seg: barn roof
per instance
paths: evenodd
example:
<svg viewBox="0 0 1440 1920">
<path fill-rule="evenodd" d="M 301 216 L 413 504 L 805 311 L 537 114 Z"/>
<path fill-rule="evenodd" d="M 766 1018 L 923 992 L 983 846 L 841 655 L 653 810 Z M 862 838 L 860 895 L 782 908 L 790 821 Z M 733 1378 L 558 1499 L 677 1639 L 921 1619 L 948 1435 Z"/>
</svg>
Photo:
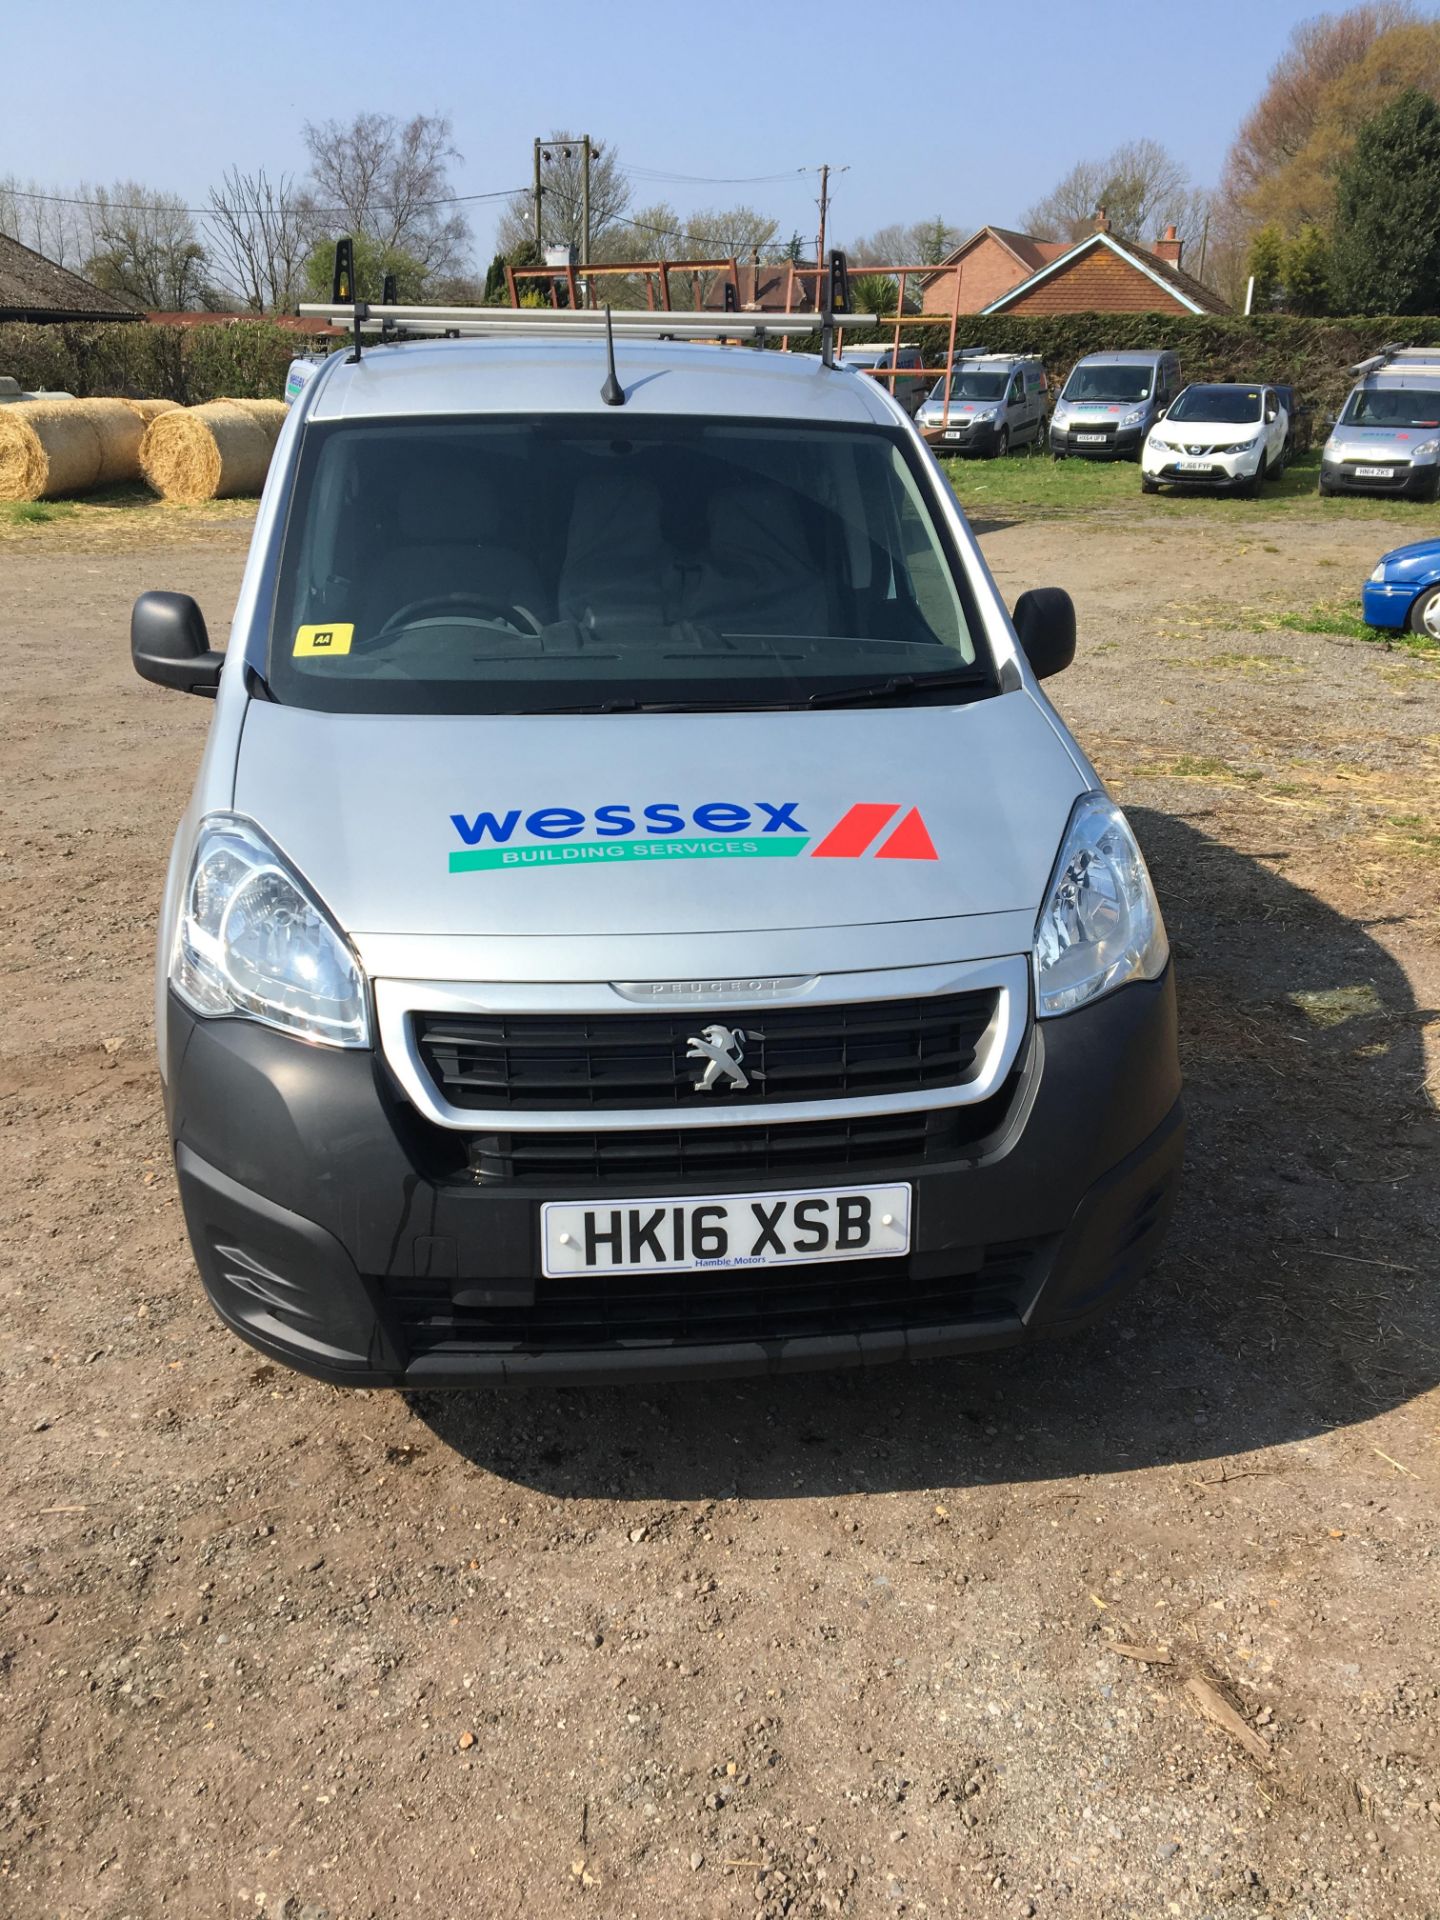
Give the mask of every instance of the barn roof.
<svg viewBox="0 0 1440 1920">
<path fill-rule="evenodd" d="M 0 233 L 0 321 L 58 322 L 63 321 L 135 320 L 141 317 L 138 311 L 116 295 L 105 293 L 88 281 L 11 238 Z"/>
</svg>

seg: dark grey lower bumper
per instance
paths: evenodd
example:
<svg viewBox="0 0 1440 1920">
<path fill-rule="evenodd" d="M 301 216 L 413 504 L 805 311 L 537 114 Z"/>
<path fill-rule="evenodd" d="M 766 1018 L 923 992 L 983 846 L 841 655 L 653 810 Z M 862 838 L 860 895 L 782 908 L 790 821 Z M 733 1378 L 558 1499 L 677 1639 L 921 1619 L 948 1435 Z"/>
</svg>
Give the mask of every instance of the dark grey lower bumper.
<svg viewBox="0 0 1440 1920">
<path fill-rule="evenodd" d="M 1082 439 L 1083 429 L 1058 430 L 1051 427 L 1050 446 L 1052 453 L 1058 456 L 1086 458 L 1099 460 L 1138 459 L 1144 437 L 1144 430 L 1139 428 L 1118 430 L 1112 435 L 1107 435 L 1103 444 Z"/>
<path fill-rule="evenodd" d="M 311 1048 L 245 1021 L 197 1022 L 172 1000 L 168 1096 L 182 1204 L 202 1279 L 221 1318 L 272 1357 L 337 1384 L 412 1386 L 514 1381 L 639 1380 L 689 1372 L 742 1374 L 915 1359 L 997 1347 L 1078 1326 L 1137 1281 L 1158 1250 L 1173 1202 L 1183 1149 L 1173 979 L 1124 988 L 1093 1008 L 1034 1027 L 992 1135 L 952 1163 L 878 1167 L 874 1178 L 914 1182 L 914 1243 L 907 1261 L 730 1271 L 723 1301 L 687 1275 L 668 1283 L 682 1327 L 666 1338 L 606 1337 L 601 1300 L 590 1331 L 553 1336 L 555 1284 L 539 1278 L 538 1221 L 543 1199 L 590 1197 L 523 1184 L 477 1185 L 464 1170 L 462 1137 L 437 1138 L 400 1098 L 376 1056 Z M 706 1192 L 794 1187 L 796 1181 L 707 1181 Z M 850 1165 L 842 1184 L 860 1184 L 870 1176 Z M 585 1320 L 579 1307 L 560 1317 L 569 1329 Z M 734 1338 L 725 1330 L 753 1323 L 760 1331 Z"/>
<path fill-rule="evenodd" d="M 1357 476 L 1356 463 L 1322 461 L 1321 486 L 1329 492 L 1368 495 L 1393 495 L 1412 498 L 1430 499 L 1435 497 L 1440 479 L 1440 469 L 1434 464 L 1396 467 L 1390 477 Z"/>
</svg>

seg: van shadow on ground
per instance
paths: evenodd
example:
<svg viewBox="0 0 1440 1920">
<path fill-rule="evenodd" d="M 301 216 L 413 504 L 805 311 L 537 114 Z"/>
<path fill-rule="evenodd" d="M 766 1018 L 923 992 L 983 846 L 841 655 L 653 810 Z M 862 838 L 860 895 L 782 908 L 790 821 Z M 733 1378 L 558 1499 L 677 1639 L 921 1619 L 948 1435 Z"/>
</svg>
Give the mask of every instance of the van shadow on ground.
<svg viewBox="0 0 1440 1920">
<path fill-rule="evenodd" d="M 1178 968 L 1191 1131 L 1185 1187 L 1166 1253 L 1141 1294 L 1083 1338 L 1034 1349 L 908 1368 L 645 1388 L 415 1395 L 413 1405 L 443 1443 L 484 1468 L 553 1496 L 760 1499 L 1057 1478 L 1225 1456 L 1303 1438 L 1376 1415 L 1433 1386 L 1440 1371 L 1440 1323 L 1431 1252 L 1437 1243 L 1436 1114 L 1426 1091 L 1418 1009 L 1404 973 L 1366 931 L 1275 873 L 1167 815 L 1132 813 L 1165 902 Z"/>
</svg>

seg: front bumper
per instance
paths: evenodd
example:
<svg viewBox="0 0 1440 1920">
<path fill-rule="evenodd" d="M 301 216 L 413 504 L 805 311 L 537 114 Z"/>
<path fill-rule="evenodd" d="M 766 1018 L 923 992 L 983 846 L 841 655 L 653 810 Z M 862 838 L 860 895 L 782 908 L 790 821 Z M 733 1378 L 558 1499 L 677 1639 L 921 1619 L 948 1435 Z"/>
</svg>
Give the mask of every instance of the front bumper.
<svg viewBox="0 0 1440 1920">
<path fill-rule="evenodd" d="M 953 418 L 948 426 L 921 427 L 920 431 L 927 445 L 938 454 L 950 457 L 969 455 L 989 456 L 994 454 L 998 445 L 999 425 L 992 422 L 967 425 Z"/>
<path fill-rule="evenodd" d="M 1435 583 L 1430 580 L 1421 581 L 1379 582 L 1367 581 L 1362 592 L 1362 619 L 1366 625 L 1379 630 L 1401 630 L 1406 627 L 1410 610 L 1416 599 Z"/>
<path fill-rule="evenodd" d="M 1142 457 L 1142 471 L 1145 477 L 1160 484 L 1221 490 L 1246 485 L 1254 480 L 1260 468 L 1263 453 L 1254 450 L 1241 453 L 1216 451 L 1204 456 L 1209 471 L 1183 467 L 1177 463 L 1183 456 L 1152 450 L 1148 445 Z"/>
<path fill-rule="evenodd" d="M 1141 427 L 1126 428 L 1104 433 L 1103 443 L 1097 443 L 1093 436 L 1103 429 L 1079 423 L 1060 430 L 1052 424 L 1049 438 L 1052 453 L 1059 456 L 1106 460 L 1132 460 L 1138 457 L 1146 430 Z"/>
<path fill-rule="evenodd" d="M 1322 456 L 1321 486 L 1332 492 L 1371 495 L 1397 495 L 1403 497 L 1428 499 L 1434 497 L 1440 475 L 1440 464 L 1433 462 L 1417 465 L 1405 462 L 1333 460 Z M 1388 468 L 1388 475 L 1367 474 L 1362 477 L 1356 469 L 1362 466 Z"/>
<path fill-rule="evenodd" d="M 1091 1009 L 1033 1026 L 981 1132 L 961 1149 L 816 1175 L 815 1187 L 909 1178 L 915 1187 L 913 1249 L 907 1259 L 643 1277 L 639 1283 L 551 1282 L 538 1277 L 540 1202 L 795 1189 L 794 1174 L 657 1181 L 621 1193 L 611 1184 L 475 1179 L 463 1135 L 425 1123 L 397 1091 L 378 1055 L 316 1048 L 246 1021 L 199 1021 L 171 997 L 167 1098 L 182 1204 L 202 1280 L 221 1319 L 266 1354 L 335 1384 L 410 1387 L 532 1381 L 635 1380 L 692 1372 L 733 1375 L 922 1358 L 999 1347 L 1081 1324 L 1139 1278 L 1158 1250 L 1173 1202 L 1183 1146 L 1173 977 L 1125 987 Z"/>
</svg>

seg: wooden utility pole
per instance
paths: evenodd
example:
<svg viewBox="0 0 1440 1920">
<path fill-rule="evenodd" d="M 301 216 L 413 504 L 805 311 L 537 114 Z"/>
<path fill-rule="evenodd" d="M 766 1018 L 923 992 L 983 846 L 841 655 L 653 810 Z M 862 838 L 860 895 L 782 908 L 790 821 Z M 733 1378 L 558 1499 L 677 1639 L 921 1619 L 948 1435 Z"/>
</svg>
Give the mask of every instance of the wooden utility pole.
<svg viewBox="0 0 1440 1920">
<path fill-rule="evenodd" d="M 592 147 L 589 134 L 582 135 L 582 210 L 581 233 L 582 242 L 581 265 L 588 268 L 591 254 L 591 231 L 590 188 Z"/>
<path fill-rule="evenodd" d="M 828 197 L 828 181 L 830 168 L 827 162 L 820 167 L 819 221 L 817 251 L 817 268 L 823 272 L 825 255 Z"/>
<path fill-rule="evenodd" d="M 537 254 L 543 251 L 542 223 L 541 140 L 536 136 L 534 143 L 533 201 L 534 237 Z"/>
</svg>

